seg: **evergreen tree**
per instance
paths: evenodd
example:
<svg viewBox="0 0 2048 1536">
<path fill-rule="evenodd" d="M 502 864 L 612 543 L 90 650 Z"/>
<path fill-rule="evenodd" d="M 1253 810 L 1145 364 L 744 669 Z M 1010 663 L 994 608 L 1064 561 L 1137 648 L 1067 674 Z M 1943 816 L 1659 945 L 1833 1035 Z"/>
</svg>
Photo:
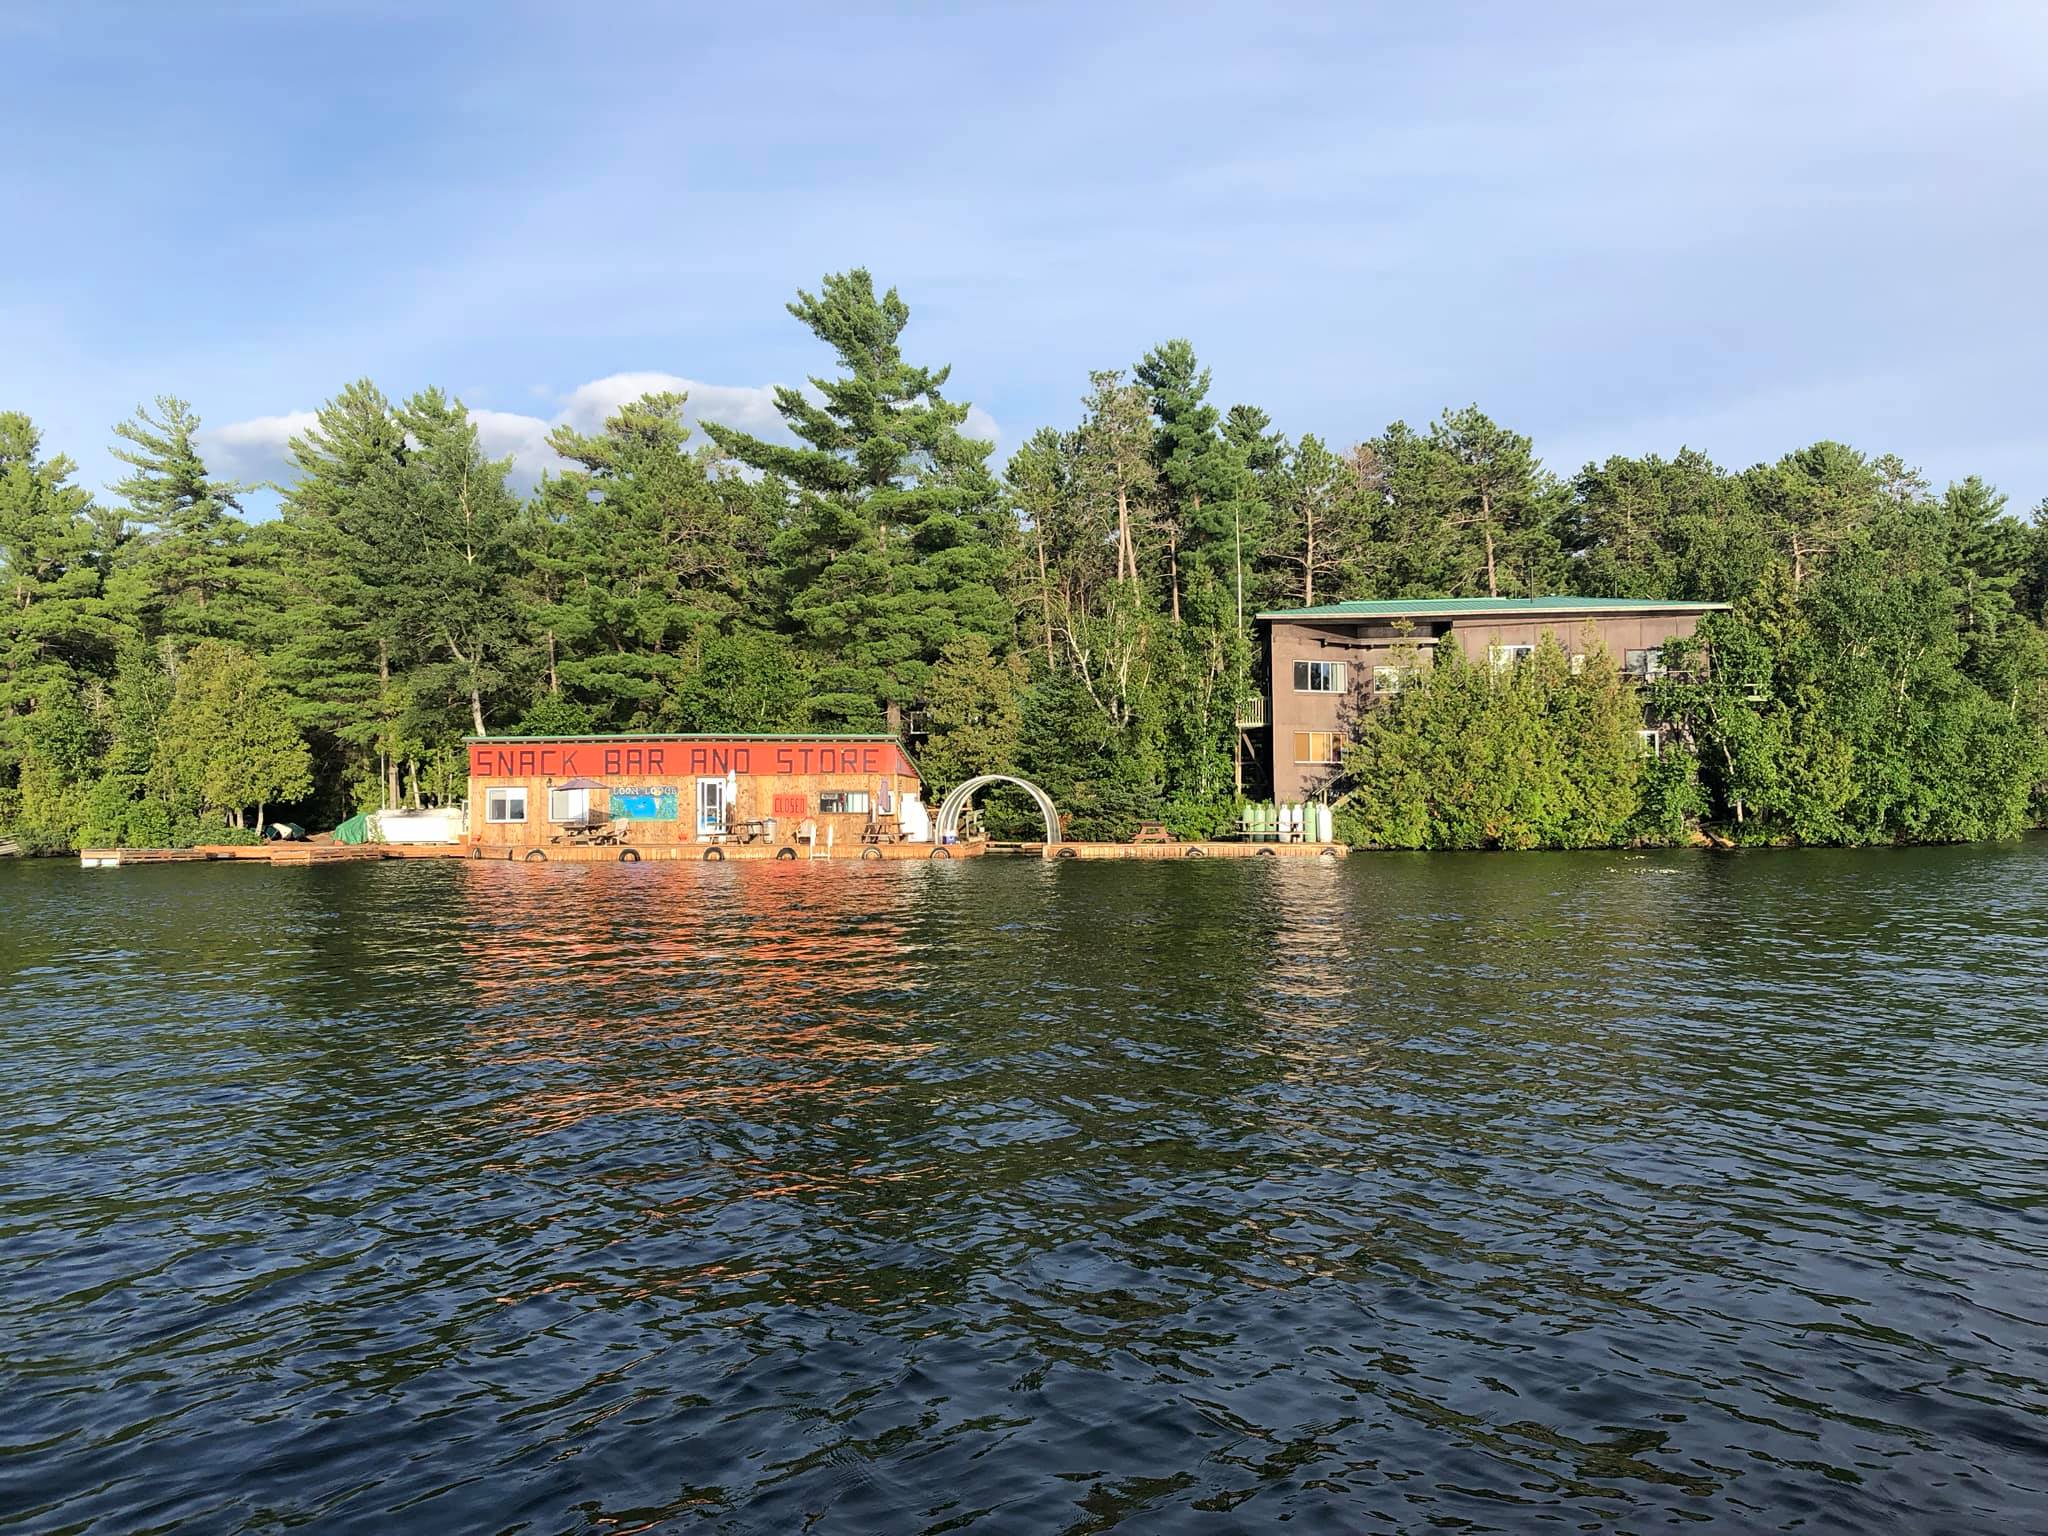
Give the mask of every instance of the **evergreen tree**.
<svg viewBox="0 0 2048 1536">
<path fill-rule="evenodd" d="M 415 686 L 431 697 L 452 698 L 475 736 L 487 735 L 486 699 L 507 688 L 510 669 L 519 664 L 523 628 L 516 602 L 518 504 L 504 486 L 510 463 L 485 458 L 474 425 L 462 404 L 429 387 L 408 399 L 395 415 L 411 446 L 398 478 L 400 519 L 393 532 L 393 593 L 404 657 L 412 664 Z"/>
<path fill-rule="evenodd" d="M 1331 452 L 1318 437 L 1307 435 L 1272 473 L 1271 488 L 1275 513 L 1272 534 L 1266 546 L 1271 564 L 1284 569 L 1286 586 L 1278 600 L 1309 607 L 1318 603 L 1318 577 L 1325 581 L 1321 600 L 1332 600 L 1340 595 L 1330 590 L 1328 580 L 1354 568 L 1370 529 L 1368 507 L 1356 464 Z"/>
<path fill-rule="evenodd" d="M 715 479 L 705 458 L 690 452 L 681 418 L 685 396 L 657 393 L 626 405 L 593 436 L 558 427 L 549 446 L 578 469 L 545 480 L 536 499 L 543 536 L 528 542 L 528 566 L 543 577 L 533 611 L 546 643 L 547 684 L 590 702 L 596 719 L 612 729 L 650 728 L 674 719 L 674 697 L 710 639 L 750 610 L 773 530 L 751 488 L 737 478 Z"/>
<path fill-rule="evenodd" d="M 949 370 L 920 368 L 904 361 L 899 344 L 910 310 L 893 289 L 878 297 L 866 269 L 827 276 L 818 295 L 802 291 L 789 311 L 833 351 L 844 371 L 840 377 L 811 379 L 817 401 L 787 386 L 776 390 L 777 408 L 798 444 L 776 444 L 727 426 L 706 424 L 712 439 L 732 458 L 792 488 L 793 520 L 776 545 L 789 587 L 788 615 L 816 659 L 819 691 L 812 702 L 821 720 L 870 728 L 916 701 L 945 642 L 966 631 L 1006 644 L 1013 624 L 1009 591 L 1016 545 L 997 482 L 986 465 L 992 446 L 964 435 L 968 405 L 948 400 L 943 392 Z"/>
<path fill-rule="evenodd" d="M 401 575 L 394 531 L 400 519 L 400 481 L 408 456 L 403 432 L 386 397 L 367 380 L 358 380 L 320 408 L 315 426 L 289 445 L 298 474 L 285 499 L 274 551 L 279 629 L 270 653 L 279 681 L 291 695 L 294 721 L 330 747 L 331 774 L 351 786 L 348 809 L 398 805 L 404 748 L 400 736 L 406 705 L 397 672 L 400 613 L 385 595 L 396 590 Z"/>
<path fill-rule="evenodd" d="M 199 643 L 182 665 L 165 720 L 164 743 L 179 783 L 207 809 L 225 812 L 234 827 L 243 828 L 245 815 L 253 810 L 252 827 L 259 831 L 269 806 L 299 798 L 312 790 L 311 757 L 301 736 L 291 722 L 283 694 L 255 658 L 230 643 L 211 641 Z"/>
<path fill-rule="evenodd" d="M 40 436 L 26 415 L 0 411 L 0 835 L 21 817 L 22 763 L 29 750 L 27 721 L 43 701 L 75 700 L 87 678 L 111 658 L 120 632 L 103 594 L 103 571 L 95 556 L 97 542 L 89 495 L 69 482 L 75 467 L 67 457 L 42 458 Z M 46 750 L 40 758 L 45 765 L 54 760 Z"/>
<path fill-rule="evenodd" d="M 964 634 L 948 644 L 929 678 L 923 722 L 927 735 L 919 758 L 922 772 L 937 792 L 982 773 L 1014 772 L 1020 756 L 1023 702 L 1030 672 L 1021 654 L 1000 655 L 984 635 Z"/>
<path fill-rule="evenodd" d="M 182 640 L 231 633 L 236 616 L 226 610 L 237 588 L 237 556 L 244 532 L 239 499 L 248 487 L 211 479 L 197 445 L 200 418 L 183 399 L 167 395 L 156 397 L 154 416 L 146 405 L 112 429 L 125 444 L 110 451 L 132 471 L 113 487 L 137 536 L 122 539 L 114 586 L 116 598 L 131 609 L 146 635 L 167 634 Z"/>
<path fill-rule="evenodd" d="M 1190 343 L 1177 338 L 1152 349 L 1135 369 L 1135 381 L 1146 390 L 1158 424 L 1153 454 L 1163 492 L 1159 525 L 1165 541 L 1170 616 L 1175 624 L 1183 620 L 1184 564 L 1205 567 L 1213 577 L 1217 565 L 1231 560 L 1242 511 L 1239 502 L 1246 490 L 1244 463 L 1220 434 L 1220 414 L 1207 400 L 1211 379 L 1209 370 L 1198 366 Z M 1234 582 L 1216 582 L 1214 590 L 1233 591 Z"/>
</svg>

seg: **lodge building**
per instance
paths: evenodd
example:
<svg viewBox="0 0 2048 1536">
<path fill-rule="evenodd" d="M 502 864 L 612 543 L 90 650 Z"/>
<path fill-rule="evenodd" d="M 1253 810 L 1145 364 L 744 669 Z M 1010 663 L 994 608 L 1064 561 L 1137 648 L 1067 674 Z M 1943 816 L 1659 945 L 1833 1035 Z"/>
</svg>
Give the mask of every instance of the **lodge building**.
<svg viewBox="0 0 2048 1536">
<path fill-rule="evenodd" d="M 545 856 L 552 849 L 598 845 L 621 851 L 733 843 L 798 848 L 813 842 L 854 851 L 865 841 L 930 841 L 931 827 L 918 772 L 895 737 L 866 735 L 612 735 L 469 738 L 469 843 L 491 854 Z"/>
<path fill-rule="evenodd" d="M 1597 641 L 1628 674 L 1642 681 L 1658 674 L 1665 642 L 1692 637 L 1702 616 L 1730 605 L 1635 599 L 1542 597 L 1437 599 L 1341 602 L 1258 614 L 1268 674 L 1262 732 L 1276 800 L 1295 801 L 1321 796 L 1338 773 L 1346 721 L 1357 710 L 1398 691 L 1406 669 L 1426 666 L 1441 647 L 1455 644 L 1470 663 L 1506 667 L 1529 655 L 1547 634 L 1576 660 Z"/>
</svg>

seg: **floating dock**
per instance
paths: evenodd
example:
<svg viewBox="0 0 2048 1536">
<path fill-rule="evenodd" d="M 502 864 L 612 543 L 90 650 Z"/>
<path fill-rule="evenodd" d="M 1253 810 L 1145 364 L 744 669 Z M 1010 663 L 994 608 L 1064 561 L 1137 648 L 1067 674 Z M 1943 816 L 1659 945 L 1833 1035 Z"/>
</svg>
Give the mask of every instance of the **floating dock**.
<svg viewBox="0 0 2048 1536">
<path fill-rule="evenodd" d="M 989 850 L 986 844 L 937 845 L 908 843 L 810 848 L 762 843 L 654 845 L 639 848 L 604 845 L 566 845 L 524 849 L 463 844 L 320 844 L 279 842 L 248 846 L 203 846 L 181 849 L 83 849 L 79 860 L 85 868 L 114 868 L 167 863 L 217 862 L 304 866 L 409 859 L 452 859 L 536 863 L 738 862 L 771 860 L 820 862 L 938 860 L 980 857 Z"/>
<path fill-rule="evenodd" d="M 787 844 L 749 843 L 652 845 L 639 848 L 604 845 L 563 845 L 544 848 L 490 847 L 474 844 L 319 844 L 280 842 L 248 846 L 204 846 L 182 849 L 101 849 L 81 851 L 80 862 L 85 868 L 112 868 L 171 863 L 214 862 L 304 866 L 414 859 L 450 859 L 535 863 L 742 862 L 752 861 L 823 862 L 941 861 L 1003 855 L 1053 860 L 1341 859 L 1350 851 L 1341 844 L 1220 841 L 1122 843 L 1064 842 L 1058 843 L 975 843 L 944 845 L 905 843 L 810 849 Z"/>
<path fill-rule="evenodd" d="M 1027 843 L 1005 846 L 1000 851 L 1014 851 L 1027 856 L 1050 859 L 1119 860 L 1226 859 L 1343 859 L 1349 849 L 1337 843 L 1287 843 L 1232 841 L 1207 841 L 1120 843 L 1062 841 L 1057 844 Z"/>
</svg>

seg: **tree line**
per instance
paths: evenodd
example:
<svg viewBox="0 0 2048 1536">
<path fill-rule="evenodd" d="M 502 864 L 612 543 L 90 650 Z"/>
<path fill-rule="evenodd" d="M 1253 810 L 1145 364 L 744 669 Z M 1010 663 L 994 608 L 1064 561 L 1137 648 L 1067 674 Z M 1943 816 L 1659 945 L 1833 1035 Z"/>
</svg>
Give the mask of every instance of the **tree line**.
<svg viewBox="0 0 2048 1536">
<path fill-rule="evenodd" d="M 997 469 L 940 369 L 905 359 L 906 303 L 854 269 L 788 306 L 836 360 L 836 371 L 775 393 L 788 441 L 709 422 L 696 438 L 674 393 L 631 401 L 591 434 L 560 426 L 548 441 L 564 467 L 517 495 L 459 401 L 434 388 L 394 401 L 366 380 L 343 387 L 289 446 L 294 472 L 273 518 L 246 514 L 251 490 L 210 473 L 192 407 L 168 395 L 113 429 L 123 478 L 96 497 L 20 412 L 0 416 L 0 833 L 33 848 L 229 840 L 279 812 L 322 826 L 362 808 L 460 798 L 465 735 L 626 731 L 907 731 L 935 788 L 992 769 L 1026 772 L 1054 794 L 1077 836 L 1124 836 L 1143 819 L 1198 837 L 1226 827 L 1266 766 L 1245 755 L 1237 721 L 1263 686 L 1252 618 L 1261 610 L 1343 598 L 1563 594 L 1731 602 L 1642 687 L 1541 654 L 1509 677 L 1454 665 L 1424 672 L 1387 707 L 1356 710 L 1339 822 L 1356 841 L 1395 846 L 1535 846 L 1677 841 L 1704 825 L 1737 839 L 1854 842 L 1999 836 L 2048 816 L 2048 507 L 2025 520 L 1976 477 L 1936 490 L 1898 459 L 1823 442 L 1734 473 L 1689 449 L 1550 472 L 1524 437 L 1467 406 L 1415 429 L 1399 421 L 1347 448 L 1282 434 L 1257 406 L 1220 404 L 1190 344 L 1168 340 L 1128 368 L 1092 374 L 1073 425 L 1038 429 Z M 1636 731 L 1664 721 L 1661 753 L 1645 758 Z"/>
</svg>

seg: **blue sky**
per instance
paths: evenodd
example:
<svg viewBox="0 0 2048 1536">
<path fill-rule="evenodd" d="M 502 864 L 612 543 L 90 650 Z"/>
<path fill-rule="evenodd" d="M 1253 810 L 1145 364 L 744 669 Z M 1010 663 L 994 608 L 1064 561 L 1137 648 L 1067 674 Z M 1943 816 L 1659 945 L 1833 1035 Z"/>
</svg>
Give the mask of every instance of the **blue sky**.
<svg viewBox="0 0 2048 1536">
<path fill-rule="evenodd" d="M 21 3 L 0 0 L 10 226 L 0 245 L 0 407 L 28 410 L 95 488 L 110 481 L 109 426 L 159 391 L 186 395 L 206 418 L 218 470 L 270 476 L 296 418 L 362 374 L 396 394 L 437 382 L 468 401 L 493 446 L 534 470 L 549 421 L 586 423 L 662 376 L 689 380 L 706 413 L 763 426 L 766 388 L 830 366 L 782 305 L 826 272 L 864 263 L 912 304 L 911 356 L 954 365 L 953 388 L 1006 450 L 1040 423 L 1071 423 L 1090 368 L 1127 366 L 1159 339 L 1185 334 L 1215 372 L 1218 403 L 1257 402 L 1287 431 L 1350 441 L 1475 400 L 1566 473 L 1591 456 L 1696 446 L 1733 468 L 1825 436 L 1901 455 L 1939 481 L 1979 471 L 2027 508 L 2047 497 L 2048 5 L 2013 3 L 1662 6 L 1493 4 L 849 9 L 845 6 Z"/>
</svg>

